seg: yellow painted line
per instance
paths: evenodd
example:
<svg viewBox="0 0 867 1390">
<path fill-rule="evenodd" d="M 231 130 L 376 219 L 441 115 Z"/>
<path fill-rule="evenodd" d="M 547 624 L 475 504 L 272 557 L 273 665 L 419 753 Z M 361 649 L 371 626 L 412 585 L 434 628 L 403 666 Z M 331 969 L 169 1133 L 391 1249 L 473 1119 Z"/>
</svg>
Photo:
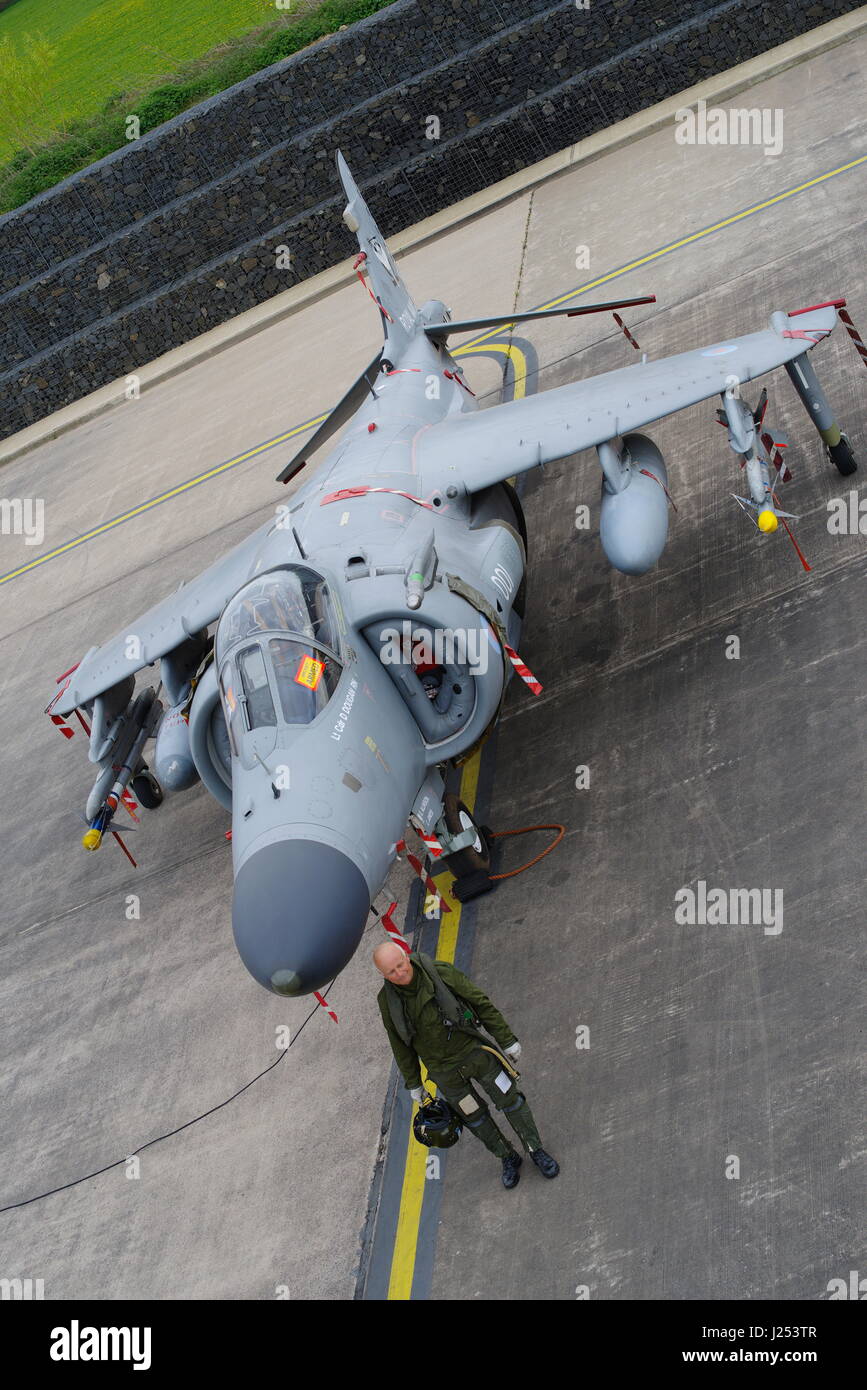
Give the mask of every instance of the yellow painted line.
<svg viewBox="0 0 867 1390">
<path fill-rule="evenodd" d="M 387 1296 L 388 1301 L 408 1301 L 411 1296 L 420 1221 L 424 1195 L 426 1165 L 428 1150 L 416 1142 L 410 1130 L 395 1240 Z M 422 1067 L 422 1084 L 427 1080 L 426 1070 Z"/>
<path fill-rule="evenodd" d="M 453 963 L 455 958 L 461 917 L 461 903 L 451 895 L 450 884 L 443 895 L 451 909 L 451 913 L 441 914 L 440 927 L 435 957 Z M 481 759 L 481 750 L 477 750 L 463 768 L 460 789 L 460 797 L 472 814 L 475 810 Z"/>
<path fill-rule="evenodd" d="M 455 350 L 453 356 L 490 354 L 493 349 L 509 357 L 515 365 L 515 377 L 513 391 L 513 399 L 524 398 L 527 373 L 526 354 L 519 348 L 510 342 L 487 342 L 477 345 L 468 344 Z"/>
<path fill-rule="evenodd" d="M 31 562 L 0 577 L 1 585 L 83 544 L 125 522 L 136 517 L 173 498 L 178 496 L 249 459 L 267 451 L 293 437 L 317 426 L 327 418 L 327 413 L 307 421 L 264 443 L 254 447 L 207 471 L 84 533 L 80 536 L 36 558 Z"/>
<path fill-rule="evenodd" d="M 562 295 L 538 307 L 540 311 L 556 308 L 582 296 L 588 292 L 645 265 L 649 264 L 674 251 L 703 239 L 727 227 L 732 226 L 761 211 L 779 204 L 836 176 L 867 163 L 867 154 L 855 159 L 813 178 L 742 211 L 671 243 L 612 271 L 590 282 L 579 290 Z M 505 327 L 514 326 L 514 321 L 505 320 L 494 329 L 488 330 L 488 334 L 499 332 Z M 484 336 L 472 341 L 472 345 L 480 344 L 486 340 Z"/>
<path fill-rule="evenodd" d="M 410 1130 L 402 1188 L 397 1228 L 392 1258 L 387 1299 L 391 1301 L 405 1301 L 411 1298 L 419 1231 L 425 1187 L 428 1150 L 415 1141 Z M 462 907 L 447 888 L 441 891 L 452 911 L 442 914 L 435 958 L 454 962 Z M 481 754 L 477 751 L 464 768 L 460 791 L 461 798 L 472 812 L 475 807 Z M 422 1068 L 423 1084 L 427 1079 L 426 1069 Z"/>
</svg>

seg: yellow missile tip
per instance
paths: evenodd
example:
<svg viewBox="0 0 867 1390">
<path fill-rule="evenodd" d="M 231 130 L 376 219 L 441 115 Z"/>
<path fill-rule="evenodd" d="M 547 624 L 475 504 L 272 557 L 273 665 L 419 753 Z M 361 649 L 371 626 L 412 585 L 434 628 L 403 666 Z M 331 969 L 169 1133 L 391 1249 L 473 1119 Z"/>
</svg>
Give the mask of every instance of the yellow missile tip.
<svg viewBox="0 0 867 1390">
<path fill-rule="evenodd" d="M 766 509 L 759 513 L 757 520 L 758 527 L 764 534 L 770 534 L 776 531 L 778 527 L 778 518 L 772 510 Z"/>
<path fill-rule="evenodd" d="M 82 838 L 82 844 L 85 849 L 95 851 L 100 847 L 102 839 L 102 832 L 94 828 L 88 830 Z"/>
</svg>

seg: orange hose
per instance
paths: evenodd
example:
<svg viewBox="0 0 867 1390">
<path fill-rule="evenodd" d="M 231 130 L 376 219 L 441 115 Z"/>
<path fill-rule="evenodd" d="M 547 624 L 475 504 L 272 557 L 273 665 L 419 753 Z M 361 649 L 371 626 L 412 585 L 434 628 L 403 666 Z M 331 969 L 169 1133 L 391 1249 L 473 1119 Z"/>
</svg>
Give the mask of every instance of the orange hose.
<svg viewBox="0 0 867 1390">
<path fill-rule="evenodd" d="M 554 840 L 542 852 L 522 866 L 510 872 L 490 875 L 491 881 L 502 880 L 516 876 L 537 863 L 558 846 L 565 833 L 565 827 L 557 823 L 552 823 L 499 832 L 491 832 L 489 839 L 500 838 L 521 835 L 535 831 L 551 829 L 559 832 Z"/>
</svg>

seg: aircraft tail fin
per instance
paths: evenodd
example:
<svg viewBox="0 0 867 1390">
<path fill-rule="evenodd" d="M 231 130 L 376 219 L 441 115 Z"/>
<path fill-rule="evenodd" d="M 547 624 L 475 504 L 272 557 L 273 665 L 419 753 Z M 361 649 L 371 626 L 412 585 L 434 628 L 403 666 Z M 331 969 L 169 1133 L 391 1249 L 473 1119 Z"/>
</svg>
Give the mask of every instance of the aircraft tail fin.
<svg viewBox="0 0 867 1390">
<path fill-rule="evenodd" d="M 383 237 L 341 153 L 337 152 L 337 168 L 347 199 L 343 219 L 350 231 L 356 234 L 360 250 L 364 255 L 364 269 L 368 275 L 372 294 L 380 310 L 386 340 L 406 342 L 412 335 L 417 323 L 418 311 L 405 286 Z"/>
</svg>

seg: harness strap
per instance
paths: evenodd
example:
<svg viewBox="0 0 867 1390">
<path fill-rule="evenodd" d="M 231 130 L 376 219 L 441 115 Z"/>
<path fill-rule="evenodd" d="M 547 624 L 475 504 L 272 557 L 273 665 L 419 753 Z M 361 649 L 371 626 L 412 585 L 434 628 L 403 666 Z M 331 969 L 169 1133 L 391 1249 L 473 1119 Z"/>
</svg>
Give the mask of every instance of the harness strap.
<svg viewBox="0 0 867 1390">
<path fill-rule="evenodd" d="M 487 1044 L 487 1037 L 479 1028 L 462 1021 L 461 1016 L 469 1011 L 475 1021 L 475 1015 L 469 1005 L 459 999 L 442 979 L 436 969 L 433 959 L 419 952 L 411 954 L 410 959 L 417 966 L 433 987 L 435 999 L 445 1026 L 483 1041 L 482 1045 Z M 398 990 L 390 981 L 385 981 L 385 987 L 390 1016 L 397 1032 L 407 1046 L 411 1046 L 414 1035 L 410 1028 L 403 999 Z"/>
</svg>

